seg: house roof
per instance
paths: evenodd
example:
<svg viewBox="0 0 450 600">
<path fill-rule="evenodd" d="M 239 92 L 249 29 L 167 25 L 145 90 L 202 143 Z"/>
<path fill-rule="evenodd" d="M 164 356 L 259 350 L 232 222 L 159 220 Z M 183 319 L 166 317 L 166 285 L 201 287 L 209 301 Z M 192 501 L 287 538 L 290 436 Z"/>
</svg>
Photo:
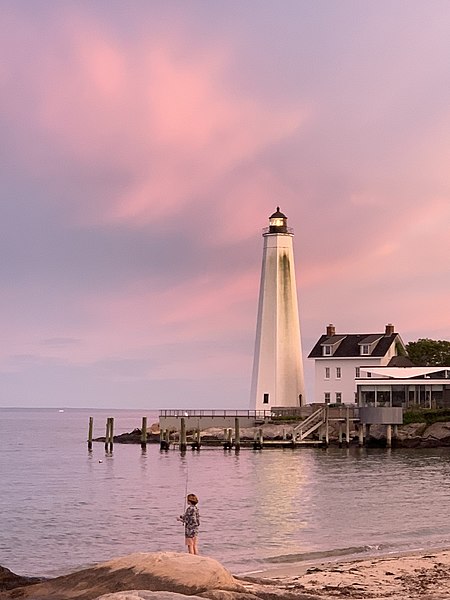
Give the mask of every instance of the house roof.
<svg viewBox="0 0 450 600">
<path fill-rule="evenodd" d="M 330 336 L 322 335 L 309 354 L 308 358 L 324 358 L 322 346 L 327 345 L 332 345 L 336 343 L 336 338 L 343 338 L 333 354 L 333 358 L 345 358 L 360 357 L 361 359 L 375 357 L 381 357 L 385 356 L 393 342 L 401 337 L 396 333 L 387 335 L 382 333 L 378 334 L 347 334 Z M 370 355 L 361 356 L 360 345 L 364 341 L 364 344 L 369 343 L 364 340 L 372 338 L 375 340 L 379 338 Z"/>
<path fill-rule="evenodd" d="M 370 334 L 359 342 L 359 345 L 370 345 L 385 335 L 383 334 Z"/>
<path fill-rule="evenodd" d="M 393 356 L 390 360 L 387 366 L 390 367 L 410 367 L 415 366 L 414 364 L 409 357 L 401 355 L 396 355 L 398 356 Z"/>
<path fill-rule="evenodd" d="M 326 337 L 328 338 L 322 343 L 322 347 L 324 345 L 333 345 L 339 342 L 345 338 L 347 336 L 343 335 L 333 335 L 333 336 Z"/>
</svg>

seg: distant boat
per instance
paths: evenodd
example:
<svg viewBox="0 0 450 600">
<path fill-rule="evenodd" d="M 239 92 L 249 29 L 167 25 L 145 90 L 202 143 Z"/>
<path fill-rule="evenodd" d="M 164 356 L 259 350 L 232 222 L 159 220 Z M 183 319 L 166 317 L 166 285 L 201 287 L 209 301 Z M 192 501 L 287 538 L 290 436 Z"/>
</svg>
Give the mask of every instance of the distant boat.
<svg viewBox="0 0 450 600">
<path fill-rule="evenodd" d="M 59 409 L 58 413 L 59 412 L 60 413 L 64 413 L 64 410 L 63 409 Z"/>
</svg>

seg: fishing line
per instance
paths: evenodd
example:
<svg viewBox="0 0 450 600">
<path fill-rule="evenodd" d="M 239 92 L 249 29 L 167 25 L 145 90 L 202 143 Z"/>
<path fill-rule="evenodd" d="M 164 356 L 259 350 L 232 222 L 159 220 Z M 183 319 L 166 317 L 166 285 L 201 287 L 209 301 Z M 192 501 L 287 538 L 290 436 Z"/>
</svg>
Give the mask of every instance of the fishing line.
<svg viewBox="0 0 450 600">
<path fill-rule="evenodd" d="M 185 490 L 183 506 L 183 513 L 185 512 L 186 508 L 187 497 L 188 489 L 188 484 L 189 474 L 188 463 L 186 461 L 186 471 Z"/>
</svg>

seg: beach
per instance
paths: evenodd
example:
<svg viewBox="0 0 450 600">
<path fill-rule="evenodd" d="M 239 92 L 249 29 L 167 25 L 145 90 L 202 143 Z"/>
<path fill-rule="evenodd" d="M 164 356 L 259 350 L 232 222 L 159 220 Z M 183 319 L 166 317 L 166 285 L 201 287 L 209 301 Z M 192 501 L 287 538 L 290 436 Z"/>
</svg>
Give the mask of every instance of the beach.
<svg viewBox="0 0 450 600">
<path fill-rule="evenodd" d="M 290 594 L 308 594 L 320 598 L 339 598 L 368 599 L 375 598 L 379 600 L 387 599 L 408 600 L 419 598 L 423 600 L 444 600 L 450 598 L 450 549 L 440 549 L 435 551 L 390 555 L 370 559 L 329 563 L 322 563 L 312 566 L 307 566 L 297 563 L 287 566 L 282 566 L 252 574 L 245 580 L 248 591 L 257 593 L 260 585 L 274 587 Z"/>
<path fill-rule="evenodd" d="M 20 588 L 4 587 L 0 578 L 0 600 L 19 598 L 31 600 L 47 600 L 54 597 L 60 600 L 94 600 L 98 598 L 112 600 L 136 600 L 143 598 L 156 600 L 166 592 L 172 592 L 177 599 L 204 597 L 213 600 L 276 600 L 284 598 L 292 600 L 323 600 L 337 598 L 392 600 L 445 600 L 450 598 L 450 549 L 441 549 L 428 553 L 419 552 L 402 555 L 390 555 L 369 559 L 311 565 L 293 564 L 235 577 L 215 560 L 204 556 L 193 556 L 186 553 L 138 553 L 119 558 L 54 579 Z"/>
</svg>

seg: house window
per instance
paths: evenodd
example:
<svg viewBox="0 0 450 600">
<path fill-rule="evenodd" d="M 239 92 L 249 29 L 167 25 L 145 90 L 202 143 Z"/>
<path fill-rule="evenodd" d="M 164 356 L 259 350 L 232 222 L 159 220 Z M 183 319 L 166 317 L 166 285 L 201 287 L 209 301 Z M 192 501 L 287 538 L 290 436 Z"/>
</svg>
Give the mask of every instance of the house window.
<svg viewBox="0 0 450 600">
<path fill-rule="evenodd" d="M 330 369 L 329 367 L 325 367 L 325 379 L 329 379 L 330 377 Z"/>
<path fill-rule="evenodd" d="M 268 404 L 269 402 L 269 394 L 267 393 L 266 392 L 263 396 L 263 404 Z"/>
<path fill-rule="evenodd" d="M 324 346 L 323 347 L 323 355 L 329 356 L 332 355 L 332 347 L 330 345 L 326 345 Z"/>
<path fill-rule="evenodd" d="M 336 367 L 336 378 L 339 379 L 341 378 L 341 369 L 340 367 Z"/>
<path fill-rule="evenodd" d="M 370 346 L 368 345 L 361 345 L 361 355 L 369 355 L 370 353 Z"/>
<path fill-rule="evenodd" d="M 370 378 L 372 377 L 372 373 L 371 372 L 367 372 L 367 377 Z"/>
<path fill-rule="evenodd" d="M 324 400 L 326 404 L 329 404 L 330 402 L 330 392 L 325 392 L 324 395 Z"/>
<path fill-rule="evenodd" d="M 356 367 L 355 370 L 355 377 L 358 378 L 360 377 L 360 367 Z"/>
<path fill-rule="evenodd" d="M 342 403 L 342 393 L 340 392 L 336 392 L 335 399 L 336 397 L 336 403 L 338 404 Z"/>
</svg>

